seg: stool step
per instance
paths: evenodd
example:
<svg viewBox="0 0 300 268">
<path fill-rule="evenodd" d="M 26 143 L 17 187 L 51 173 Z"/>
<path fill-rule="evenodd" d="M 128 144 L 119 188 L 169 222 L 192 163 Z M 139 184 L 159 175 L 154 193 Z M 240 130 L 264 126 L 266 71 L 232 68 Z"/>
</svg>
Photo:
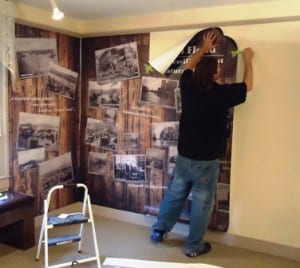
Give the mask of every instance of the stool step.
<svg viewBox="0 0 300 268">
<path fill-rule="evenodd" d="M 49 238 L 48 240 L 48 244 L 49 246 L 58 245 L 69 244 L 67 243 L 77 242 L 81 240 L 81 238 L 79 234 L 69 234 L 67 235 L 60 236 Z"/>
<path fill-rule="evenodd" d="M 63 214 L 56 216 L 52 216 L 48 217 L 48 227 L 52 228 L 53 227 L 63 226 L 67 225 L 78 224 L 88 222 L 88 218 L 86 217 L 81 213 L 73 213 L 71 214 Z"/>
</svg>

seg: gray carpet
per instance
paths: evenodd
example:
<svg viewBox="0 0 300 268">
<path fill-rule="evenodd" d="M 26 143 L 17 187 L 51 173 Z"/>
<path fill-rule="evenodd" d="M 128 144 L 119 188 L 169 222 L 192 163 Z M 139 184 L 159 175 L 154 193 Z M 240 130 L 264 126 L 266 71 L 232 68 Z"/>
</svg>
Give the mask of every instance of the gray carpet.
<svg viewBox="0 0 300 268">
<path fill-rule="evenodd" d="M 170 233 L 168 239 L 163 243 L 155 245 L 149 241 L 149 228 L 140 225 L 136 225 L 108 218 L 96 216 L 95 219 L 96 230 L 100 254 L 102 263 L 105 257 L 138 259 L 156 261 L 184 263 L 201 263 L 215 265 L 228 268 L 300 268 L 300 262 L 237 248 L 214 243 L 212 243 L 212 251 L 206 255 L 201 256 L 193 259 L 186 257 L 183 253 L 182 249 L 184 237 L 178 234 Z M 39 262 L 35 260 L 37 246 L 25 251 L 18 250 L 0 243 L 0 266 L 12 268 L 27 268 L 44 267 L 44 253 L 42 248 Z M 65 245 L 49 247 L 49 256 L 50 264 L 77 259 L 80 255 L 76 252 L 77 248 L 75 243 Z M 93 245 L 91 232 L 89 223 L 85 229 L 86 237 L 83 244 L 83 254 L 90 253 L 93 255 Z M 55 229 L 56 233 L 58 231 L 63 234 L 71 232 L 77 232 L 76 226 L 69 226 Z M 97 267 L 95 262 L 82 264 L 75 267 Z M 38 237 L 40 229 L 38 227 L 36 231 L 36 236 Z"/>
</svg>

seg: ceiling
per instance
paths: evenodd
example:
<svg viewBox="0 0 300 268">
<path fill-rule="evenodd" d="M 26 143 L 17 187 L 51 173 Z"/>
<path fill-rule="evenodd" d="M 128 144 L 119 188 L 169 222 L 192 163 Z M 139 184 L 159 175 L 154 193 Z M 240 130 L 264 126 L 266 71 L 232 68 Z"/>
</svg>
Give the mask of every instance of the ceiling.
<svg viewBox="0 0 300 268">
<path fill-rule="evenodd" d="M 117 17 L 136 16 L 140 15 L 164 12 L 185 10 L 197 8 L 204 8 L 209 7 L 230 5 L 255 3 L 262 2 L 269 2 L 275 0 L 199 0 L 151 0 L 147 1 L 137 0 L 56 0 L 58 6 L 65 14 L 68 17 L 79 20 L 91 20 L 110 17 Z M 10 0 L 13 2 L 20 3 L 38 8 L 41 8 L 47 10 L 51 10 L 50 0 Z"/>
</svg>

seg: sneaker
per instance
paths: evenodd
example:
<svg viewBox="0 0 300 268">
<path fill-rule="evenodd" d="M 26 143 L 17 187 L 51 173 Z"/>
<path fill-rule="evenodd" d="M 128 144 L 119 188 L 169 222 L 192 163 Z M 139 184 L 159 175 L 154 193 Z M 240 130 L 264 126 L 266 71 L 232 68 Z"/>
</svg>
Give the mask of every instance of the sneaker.
<svg viewBox="0 0 300 268">
<path fill-rule="evenodd" d="M 192 252 L 185 252 L 185 255 L 188 257 L 193 258 L 198 256 L 204 254 L 208 253 L 211 249 L 211 244 L 206 242 L 203 244 L 203 248 L 200 250 L 199 250 Z"/>
<path fill-rule="evenodd" d="M 155 229 L 151 231 L 150 238 L 153 242 L 162 242 L 164 240 L 166 236 L 166 232 L 164 231 L 159 230 Z"/>
</svg>

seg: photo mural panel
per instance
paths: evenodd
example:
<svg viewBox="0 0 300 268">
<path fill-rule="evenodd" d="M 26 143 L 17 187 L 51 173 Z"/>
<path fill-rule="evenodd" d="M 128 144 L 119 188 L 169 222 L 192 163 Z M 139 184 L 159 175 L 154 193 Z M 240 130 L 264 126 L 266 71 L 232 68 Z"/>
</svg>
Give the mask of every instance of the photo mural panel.
<svg viewBox="0 0 300 268">
<path fill-rule="evenodd" d="M 209 30 L 216 31 L 218 45 L 214 51 L 210 51 L 218 60 L 221 65 L 221 78 L 220 83 L 231 83 L 235 81 L 237 62 L 237 57 L 233 57 L 232 51 L 237 50 L 237 44 L 229 37 L 225 36 L 220 28 L 210 28 L 198 32 L 187 44 L 164 74 L 157 72 L 149 63 L 149 34 L 123 35 L 119 36 L 84 38 L 82 42 L 83 59 L 82 88 L 82 97 L 81 102 L 83 115 L 81 129 L 81 176 L 90 189 L 92 203 L 112 208 L 146 214 L 157 215 L 159 209 L 159 205 L 175 165 L 177 152 L 178 127 L 181 109 L 180 94 L 178 82 L 182 69 L 182 65 L 201 43 L 202 37 Z M 209 227 L 223 231 L 227 231 L 229 219 L 229 202 L 231 147 L 232 110 L 228 119 L 228 145 L 226 156 L 221 161 L 221 170 L 214 209 Z M 88 161 L 91 153 L 106 154 L 106 174 L 91 173 Z M 98 145 L 104 123 L 107 119 L 110 126 L 119 130 L 105 135 L 117 141 L 112 149 Z M 182 213 L 181 220 L 189 221 L 190 196 Z M 117 101 L 111 104 L 114 97 Z M 91 122 L 96 123 L 91 128 Z M 91 135 L 90 141 L 87 132 Z"/>
<path fill-rule="evenodd" d="M 144 65 L 148 61 L 149 53 L 149 34 L 106 37 L 84 38 L 82 44 L 83 58 L 83 65 L 88 67 L 83 69 L 82 78 L 82 110 L 84 114 L 81 131 L 82 165 L 82 175 L 90 190 L 91 198 L 93 203 L 109 207 L 140 213 L 148 213 L 147 203 L 150 197 L 148 172 L 150 168 L 146 167 L 146 150 L 151 147 L 151 123 L 177 118 L 175 108 L 167 109 L 161 105 L 156 105 L 148 101 L 141 103 L 141 78 L 147 76 Z M 86 160 L 91 152 L 107 154 L 106 165 L 107 171 L 105 175 L 90 173 Z M 114 134 L 110 133 L 110 137 L 117 141 L 113 150 L 99 145 L 98 139 L 103 133 L 101 126 L 105 123 L 119 129 Z M 168 80 L 162 74 L 156 73 L 153 77 L 158 79 L 160 85 L 164 84 L 161 79 Z M 112 58 L 103 57 L 104 52 L 113 54 Z M 109 75 L 104 76 L 104 70 L 110 70 Z M 112 99 L 118 100 L 112 103 Z M 97 129 L 101 129 L 98 134 Z"/>
<path fill-rule="evenodd" d="M 58 33 L 16 23 L 15 27 L 16 39 L 16 55 L 18 70 L 18 74 L 15 82 L 9 84 L 9 95 L 10 153 L 11 157 L 10 164 L 12 179 L 10 183 L 11 190 L 29 194 L 35 196 L 35 214 L 40 215 L 43 210 L 43 200 L 51 185 L 77 179 L 76 175 L 79 167 L 79 92 L 78 88 L 80 44 L 80 39 Z M 75 196 L 69 189 L 62 194 L 54 195 L 52 208 L 58 208 L 74 202 Z M 63 167 L 62 162 L 67 156 L 68 164 Z M 58 172 L 50 173 L 46 171 L 53 168 Z"/>
</svg>

